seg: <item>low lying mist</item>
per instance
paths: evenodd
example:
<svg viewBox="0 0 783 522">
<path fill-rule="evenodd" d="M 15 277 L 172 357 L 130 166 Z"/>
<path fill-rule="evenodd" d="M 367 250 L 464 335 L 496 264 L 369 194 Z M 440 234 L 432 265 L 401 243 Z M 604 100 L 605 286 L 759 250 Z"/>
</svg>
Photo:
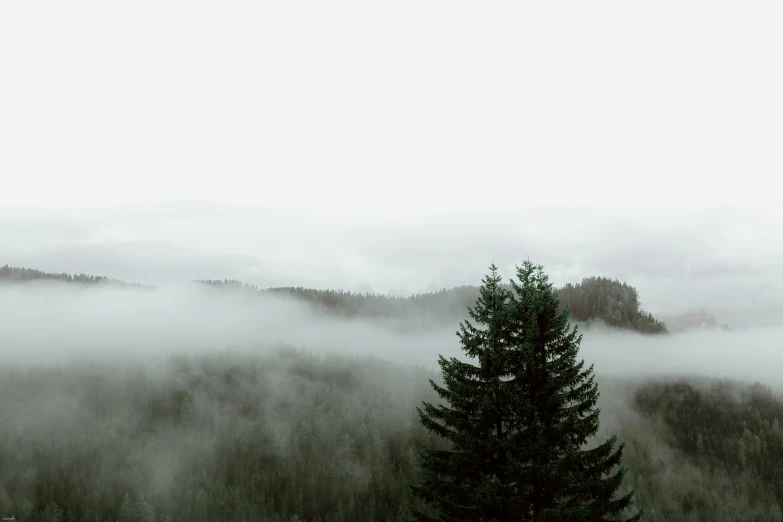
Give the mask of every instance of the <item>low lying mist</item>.
<svg viewBox="0 0 783 522">
<path fill-rule="evenodd" d="M 50 282 L 34 282 L 21 285 L 0 285 L 0 362 L 6 364 L 57 363 L 77 359 L 133 359 L 141 363 L 174 353 L 199 353 L 229 349 L 262 350 L 281 344 L 302 348 L 316 354 L 331 353 L 369 355 L 400 363 L 437 369 L 438 355 L 462 357 L 455 333 L 459 324 L 406 329 L 404 324 L 333 318 L 315 310 L 309 305 L 285 296 L 253 294 L 195 284 L 170 285 L 152 290 L 103 286 L 84 287 Z M 728 378 L 777 386 L 777 369 L 783 366 L 783 327 L 774 327 L 735 331 L 698 331 L 660 336 L 647 336 L 599 327 L 582 328 L 584 335 L 581 352 L 587 363 L 595 363 L 597 376 L 637 378 L 660 376 L 698 376 Z"/>
<path fill-rule="evenodd" d="M 0 285 L 0 440 L 6 441 L 0 454 L 0 512 L 21 520 L 120 520 L 131 506 L 138 512 L 158 515 L 134 520 L 180 521 L 237 520 L 341 520 L 344 513 L 360 513 L 361 520 L 396 520 L 411 499 L 403 481 L 417 478 L 419 448 L 439 442 L 419 424 L 415 409 L 424 400 L 438 400 L 427 379 L 439 380 L 438 355 L 464 357 L 455 333 L 458 325 L 435 321 L 430 329 L 415 324 L 336 318 L 287 296 L 188 283 L 151 289 L 41 282 Z M 581 356 L 595 366 L 600 392 L 601 423 L 596 441 L 616 434 L 626 445 L 625 462 L 631 470 L 622 488 L 633 488 L 650 521 L 681 520 L 690 512 L 699 520 L 780 520 L 774 479 L 752 496 L 759 473 L 775 473 L 774 449 L 783 444 L 778 418 L 783 419 L 783 402 L 756 387 L 723 385 L 710 377 L 761 383 L 780 392 L 777 370 L 783 363 L 779 328 L 732 331 L 709 331 L 649 336 L 585 324 Z"/>
<path fill-rule="evenodd" d="M 7 363 L 58 362 L 86 357 L 133 359 L 137 361 L 182 352 L 201 352 L 231 348 L 243 349 L 282 344 L 303 348 L 318 353 L 334 352 L 377 356 L 405 363 L 432 363 L 439 353 L 447 353 L 455 344 L 454 327 L 411 334 L 403 332 L 399 324 L 335 319 L 313 309 L 308 305 L 285 296 L 249 294 L 240 290 L 214 288 L 198 284 L 171 285 L 153 289 L 119 288 L 108 286 L 81 287 L 53 282 L 34 282 L 21 285 L 0 285 L 0 360 Z"/>
</svg>

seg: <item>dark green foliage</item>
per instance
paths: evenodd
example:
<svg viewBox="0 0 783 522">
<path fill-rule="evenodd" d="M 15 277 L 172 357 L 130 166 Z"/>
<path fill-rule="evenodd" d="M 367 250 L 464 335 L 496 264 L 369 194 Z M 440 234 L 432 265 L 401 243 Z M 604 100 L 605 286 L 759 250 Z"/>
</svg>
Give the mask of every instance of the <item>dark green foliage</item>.
<svg viewBox="0 0 783 522">
<path fill-rule="evenodd" d="M 403 479 L 419 482 L 417 451 L 441 444 L 416 419 L 415 405 L 438 398 L 426 379 L 443 385 L 440 377 L 431 372 L 366 358 L 325 358 L 284 350 L 270 355 L 242 356 L 235 352 L 205 357 L 183 356 L 145 368 L 87 364 L 24 370 L 0 369 L 0 516 L 15 516 L 18 521 L 117 522 L 126 493 L 131 509 L 142 496 L 160 522 L 266 521 L 289 522 L 295 514 L 304 522 L 391 522 L 407 517 L 412 496 Z M 644 522 L 781 522 L 780 434 L 783 400 L 762 389 L 731 384 L 662 383 L 641 385 L 601 380 L 601 427 L 592 445 L 600 444 L 614 432 L 627 444 L 622 457 L 629 470 L 621 487 L 645 507 Z M 740 443 L 745 436 L 745 467 L 740 470 Z M 625 397 L 635 397 L 636 413 Z"/>
<path fill-rule="evenodd" d="M 305 522 L 393 522 L 412 498 L 403 480 L 416 472 L 415 452 L 431 437 L 416 423 L 414 406 L 424 393 L 429 372 L 401 367 L 380 361 L 347 357 L 323 358 L 285 349 L 268 356 L 219 355 L 200 358 L 176 357 L 163 369 L 93 365 L 0 372 L 0 516 L 14 515 L 19 522 L 59 520 L 63 522 L 153 522 L 272 521 L 287 522 L 295 516 Z"/>
<path fill-rule="evenodd" d="M 465 320 L 458 333 L 464 353 L 478 364 L 440 357 L 444 386 L 429 381 L 444 403 L 436 405 L 425 402 L 419 412 L 422 425 L 450 443 L 448 448 L 427 448 L 421 453 L 422 482 L 411 486 L 416 495 L 435 509 L 417 511 L 417 520 L 470 521 L 498 522 L 523 520 L 550 521 L 612 520 L 629 508 L 632 492 L 616 496 L 626 470 L 621 468 L 622 444 L 614 451 L 615 436 L 591 449 L 585 447 L 599 427 L 598 392 L 591 370 L 576 359 L 581 338 L 569 324 L 567 312 L 559 312 L 558 298 L 542 268 L 527 261 L 517 271 L 517 281 L 511 280 L 512 292 L 502 287 L 494 264 L 480 286 L 480 296 L 469 313 L 475 324 Z"/>
<path fill-rule="evenodd" d="M 425 403 L 419 413 L 423 426 L 449 442 L 449 448 L 427 448 L 421 453 L 422 475 L 421 484 L 411 486 L 416 495 L 435 508 L 435 519 L 421 511 L 417 513 L 417 520 L 490 520 L 494 509 L 501 521 L 516 510 L 506 499 L 514 494 L 508 483 L 506 453 L 517 448 L 503 448 L 510 419 L 518 414 L 513 401 L 502 401 L 504 389 L 500 381 L 508 369 L 504 361 L 508 347 L 506 338 L 511 336 L 507 316 L 511 294 L 500 286 L 500 279 L 493 265 L 491 273 L 485 278 L 474 308 L 468 311 L 477 324 L 487 325 L 486 331 L 480 331 L 467 321 L 461 324 L 460 338 L 463 349 L 470 357 L 479 359 L 479 367 L 457 360 L 440 357 L 439 362 L 443 375 L 444 387 L 430 380 L 431 387 L 450 405 Z"/>
<path fill-rule="evenodd" d="M 600 277 L 584 278 L 581 283 L 575 285 L 569 284 L 558 290 L 558 295 L 562 308 L 569 307 L 571 319 L 582 322 L 598 319 L 611 326 L 636 330 L 643 333 L 666 333 L 666 327 L 662 322 L 657 320 L 650 314 L 641 310 L 637 292 L 635 288 L 619 281 Z"/>
<path fill-rule="evenodd" d="M 724 381 L 694 383 L 681 380 L 668 383 L 648 384 L 637 390 L 634 396 L 634 407 L 645 416 L 662 421 L 666 429 L 664 436 L 692 467 L 699 470 L 698 481 L 682 480 L 682 486 L 694 489 L 694 483 L 708 490 L 678 495 L 681 500 L 679 505 L 668 506 L 670 517 L 688 515 L 697 520 L 783 520 L 783 440 L 783 401 L 761 385 L 750 386 Z M 648 457 L 639 461 L 639 470 L 651 477 L 654 464 L 649 451 L 640 453 Z M 650 504 L 657 503 L 655 491 L 645 491 L 640 496 L 650 496 Z M 671 519 L 662 515 L 661 520 Z"/>
</svg>

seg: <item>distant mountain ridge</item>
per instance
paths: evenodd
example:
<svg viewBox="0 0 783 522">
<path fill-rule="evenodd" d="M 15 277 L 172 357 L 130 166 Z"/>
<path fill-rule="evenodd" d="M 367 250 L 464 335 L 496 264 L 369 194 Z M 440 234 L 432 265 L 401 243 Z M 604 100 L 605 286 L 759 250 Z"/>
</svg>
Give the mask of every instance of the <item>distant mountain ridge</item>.
<svg viewBox="0 0 783 522">
<path fill-rule="evenodd" d="M 343 318 L 364 318 L 395 321 L 410 325 L 449 324 L 467 318 L 467 310 L 474 305 L 479 295 L 478 286 L 467 285 L 407 296 L 396 296 L 335 290 L 324 290 L 301 287 L 286 287 L 262 288 L 235 280 L 198 280 L 193 282 L 219 288 L 231 288 L 261 294 L 273 294 L 289 296 L 306 303 L 323 312 Z M 646 334 L 658 334 L 668 332 L 664 323 L 641 309 L 636 289 L 620 281 L 599 277 L 590 277 L 577 284 L 568 284 L 556 290 L 561 302 L 561 310 L 567 306 L 571 309 L 571 318 L 574 322 L 587 323 L 603 323 L 611 327 L 635 331 Z M 100 276 L 59 274 L 5 265 L 0 268 L 0 281 L 21 282 L 39 280 L 55 280 L 70 283 L 94 284 L 99 283 L 148 288 L 138 284 Z"/>
<path fill-rule="evenodd" d="M 13 282 L 21 282 L 43 280 L 61 281 L 71 283 L 96 284 L 110 284 L 122 286 L 142 287 L 144 286 L 137 283 L 130 283 L 117 279 L 110 278 L 102 276 L 97 276 L 85 274 L 51 273 L 34 269 L 5 265 L 0 268 L 0 281 Z"/>
<path fill-rule="evenodd" d="M 286 287 L 263 289 L 234 280 L 203 280 L 196 282 L 212 286 L 236 288 L 259 293 L 274 293 L 288 295 L 308 303 L 326 312 L 345 317 L 393 318 L 400 320 L 421 320 L 451 322 L 467 318 L 467 308 L 474 305 L 479 295 L 479 287 L 467 285 L 404 297 L 330 290 L 320 290 L 301 287 Z M 556 290 L 561 302 L 561 310 L 567 306 L 571 309 L 571 320 L 584 323 L 601 322 L 613 327 L 632 330 L 647 334 L 668 333 L 665 324 L 641 309 L 636 289 L 620 281 L 592 276 L 575 285 L 571 284 Z"/>
</svg>

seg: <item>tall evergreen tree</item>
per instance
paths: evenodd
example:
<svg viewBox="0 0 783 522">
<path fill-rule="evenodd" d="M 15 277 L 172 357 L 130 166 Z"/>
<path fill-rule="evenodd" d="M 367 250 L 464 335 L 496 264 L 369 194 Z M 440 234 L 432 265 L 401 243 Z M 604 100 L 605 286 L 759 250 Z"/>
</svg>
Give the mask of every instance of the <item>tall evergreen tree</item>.
<svg viewBox="0 0 783 522">
<path fill-rule="evenodd" d="M 568 309 L 558 313 L 558 298 L 542 267 L 527 261 L 517 269 L 517 281 L 511 281 L 511 290 L 504 289 L 494 263 L 481 283 L 480 296 L 469 313 L 475 324 L 464 320 L 458 333 L 463 350 L 473 362 L 439 358 L 444 386 L 429 381 L 445 404 L 424 403 L 419 415 L 423 425 L 446 440 L 449 449 L 427 448 L 420 455 L 422 482 L 411 486 L 415 495 L 431 507 L 434 514 L 416 511 L 416 520 L 469 521 L 598 521 L 618 518 L 630 504 L 632 493 L 615 498 L 626 469 L 612 470 L 621 464 L 622 444 L 614 451 L 615 437 L 592 449 L 584 449 L 588 439 L 598 431 L 597 386 L 592 377 L 593 369 L 576 360 L 581 337 L 568 323 Z M 639 520 L 640 513 L 629 520 Z"/>
<path fill-rule="evenodd" d="M 122 502 L 117 519 L 117 522 L 135 522 L 135 517 L 133 504 L 128 493 L 126 493 L 123 498 Z"/>
</svg>

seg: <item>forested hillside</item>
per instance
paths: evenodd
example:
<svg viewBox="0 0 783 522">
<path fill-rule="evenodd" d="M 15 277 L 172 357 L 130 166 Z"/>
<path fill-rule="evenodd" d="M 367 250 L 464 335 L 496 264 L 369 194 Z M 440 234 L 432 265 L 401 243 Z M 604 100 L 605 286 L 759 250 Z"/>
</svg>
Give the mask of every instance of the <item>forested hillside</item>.
<svg viewBox="0 0 783 522">
<path fill-rule="evenodd" d="M 122 371 L 102 366 L 17 372 L 0 371 L 0 507 L 0 514 L 15 515 L 20 522 L 194 521 L 290 521 L 295 514 L 300 520 L 328 522 L 397 520 L 409 498 L 404 480 L 416 473 L 415 453 L 427 437 L 414 415 L 415 400 L 426 395 L 428 373 L 375 360 L 345 357 L 321 358 L 284 349 L 270 356 L 223 356 L 171 359 L 163 372 L 130 367 Z"/>
<path fill-rule="evenodd" d="M 426 325 L 451 323 L 465 317 L 468 307 L 475 303 L 478 293 L 478 288 L 474 286 L 464 286 L 406 297 L 332 290 L 313 289 L 301 287 L 283 287 L 263 289 L 237 281 L 229 280 L 207 280 L 198 282 L 220 288 L 233 288 L 253 292 L 291 297 L 306 303 L 321 311 L 337 317 L 350 318 L 385 319 L 399 321 L 414 327 L 416 323 Z"/>
<path fill-rule="evenodd" d="M 293 297 L 309 304 L 321 311 L 343 318 L 363 318 L 387 320 L 405 324 L 410 327 L 453 324 L 466 316 L 468 306 L 474 305 L 479 292 L 478 287 L 468 285 L 405 297 L 358 293 L 339 290 L 328 290 L 299 287 L 284 287 L 264 289 L 235 280 L 203 280 L 196 283 L 208 284 L 214 287 L 240 289 L 244 291 Z M 556 290 L 561 301 L 561 309 L 567 305 L 571 308 L 571 319 L 578 322 L 602 322 L 610 326 L 653 334 L 666 332 L 666 326 L 641 309 L 636 289 L 619 281 L 602 278 L 589 278 L 576 285 L 569 284 Z M 48 280 L 78 283 L 105 283 L 141 287 L 140 285 L 103 277 L 83 274 L 52 273 L 6 265 L 0 268 L 0 281 L 17 282 Z"/>
<path fill-rule="evenodd" d="M 587 321 L 598 319 L 611 326 L 636 330 L 645 333 L 662 333 L 667 331 L 664 323 L 655 319 L 650 313 L 641 310 L 637 289 L 629 285 L 618 281 L 600 277 L 584 278 L 581 283 L 573 285 L 569 284 L 557 291 L 562 306 L 568 306 L 571 310 L 571 319 L 578 321 Z"/>
<path fill-rule="evenodd" d="M 54 281 L 59 281 L 71 283 L 102 284 L 111 284 L 127 286 L 142 286 L 134 283 L 129 283 L 116 279 L 100 276 L 89 275 L 85 274 L 51 273 L 33 269 L 5 265 L 0 268 L 0 281 L 13 282 L 21 282 L 45 280 Z"/>
<path fill-rule="evenodd" d="M 690 382 L 681 380 L 674 382 L 645 384 L 635 392 L 633 406 L 643 417 L 661 422 L 664 427 L 662 439 L 657 442 L 671 449 L 672 453 L 684 459 L 685 467 L 666 466 L 666 479 L 657 484 L 650 480 L 651 474 L 662 467 L 660 462 L 656 464 L 656 450 L 652 440 L 639 447 L 637 453 L 639 460 L 631 464 L 638 475 L 636 485 L 641 505 L 655 506 L 660 496 L 669 494 L 674 502 L 656 507 L 655 514 L 666 520 L 783 520 L 783 427 L 783 399 L 760 384 L 750 385 L 724 381 L 708 381 Z"/>
<path fill-rule="evenodd" d="M 401 320 L 449 323 L 465 318 L 468 307 L 474 304 L 479 294 L 477 286 L 462 286 L 430 293 L 417 294 L 409 297 L 395 297 L 373 294 L 364 294 L 331 290 L 320 290 L 297 287 L 273 288 L 264 290 L 236 281 L 209 280 L 200 282 L 216 286 L 224 286 L 258 292 L 268 292 L 291 296 L 313 305 L 326 312 L 343 317 L 392 318 Z M 556 290 L 563 310 L 565 306 L 571 307 L 571 319 L 577 322 L 592 322 L 599 321 L 613 327 L 633 330 L 647 334 L 666 333 L 666 326 L 641 308 L 636 289 L 619 281 L 602 278 L 589 278 L 576 285 L 569 284 Z"/>
<path fill-rule="evenodd" d="M 0 369 L 0 514 L 25 522 L 233 522 L 252 521 L 353 522 L 398 521 L 411 498 L 404 481 L 417 479 L 416 452 L 425 444 L 435 443 L 419 424 L 413 407 L 436 398 L 426 379 L 441 380 L 435 373 L 368 358 L 310 355 L 302 351 L 284 350 L 244 355 L 232 352 L 207 356 L 180 356 L 145 367 L 76 363 L 53 369 Z M 661 382 L 635 383 L 601 380 L 601 436 L 615 432 L 626 444 L 624 463 L 630 470 L 623 488 L 635 488 L 637 504 L 645 508 L 645 521 L 781 521 L 783 442 L 780 426 L 783 401 L 765 389 L 724 382 Z"/>
</svg>

